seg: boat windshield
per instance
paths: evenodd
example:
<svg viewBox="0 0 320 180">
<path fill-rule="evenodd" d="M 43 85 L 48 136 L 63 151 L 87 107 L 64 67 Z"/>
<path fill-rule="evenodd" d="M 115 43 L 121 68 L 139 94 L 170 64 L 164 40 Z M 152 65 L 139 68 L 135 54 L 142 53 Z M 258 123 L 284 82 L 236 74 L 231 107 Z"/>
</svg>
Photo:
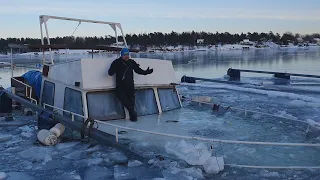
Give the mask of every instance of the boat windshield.
<svg viewBox="0 0 320 180">
<path fill-rule="evenodd" d="M 125 119 L 125 113 L 124 108 L 122 104 L 116 96 L 115 91 L 103 91 L 99 92 L 87 92 L 88 113 L 89 117 L 99 120 L 106 120 Z M 156 98 L 154 91 L 151 87 L 147 89 L 140 89 L 136 91 L 135 98 L 135 109 L 138 115 L 139 116 L 143 116 L 148 115 L 155 114 L 159 113 Z M 170 88 L 160 88 L 158 90 L 160 101 L 161 106 L 163 112 L 169 111 L 175 109 L 180 108 L 180 104 L 177 93 L 174 89 Z"/>
<path fill-rule="evenodd" d="M 161 107 L 163 112 L 168 111 L 175 109 L 180 108 L 180 104 L 178 96 L 176 91 L 174 90 L 176 89 L 168 88 L 159 88 L 158 91 Z"/>
<path fill-rule="evenodd" d="M 106 92 L 88 92 L 87 95 L 88 112 L 89 117 L 91 117 L 98 120 L 106 120 L 123 119 L 125 118 L 125 114 L 124 109 L 121 103 L 117 98 L 114 91 L 108 91 Z"/>
<path fill-rule="evenodd" d="M 154 91 L 153 89 L 141 89 L 143 90 L 138 90 L 136 91 L 135 100 L 135 109 L 139 117 L 140 116 L 149 115 L 158 113 L 158 109 L 156 100 L 155 96 Z"/>
</svg>

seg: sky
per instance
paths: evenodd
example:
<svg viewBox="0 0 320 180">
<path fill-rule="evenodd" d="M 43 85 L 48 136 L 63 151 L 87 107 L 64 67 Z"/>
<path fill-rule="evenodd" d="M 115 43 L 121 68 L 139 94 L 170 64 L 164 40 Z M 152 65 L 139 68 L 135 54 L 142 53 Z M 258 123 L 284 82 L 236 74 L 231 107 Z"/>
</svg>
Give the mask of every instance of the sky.
<svg viewBox="0 0 320 180">
<path fill-rule="evenodd" d="M 271 31 L 281 34 L 288 31 L 295 33 L 307 34 L 308 33 L 320 33 L 320 0 L 116 0 L 12 0 L 0 0 L 0 38 L 15 37 L 27 37 L 40 38 L 39 15 L 49 15 L 78 18 L 116 22 L 121 22 L 125 34 L 151 32 L 169 32 L 173 31 L 180 32 L 186 31 L 227 32 L 233 33 L 250 32 L 267 32 Z M 50 37 L 63 36 L 70 36 L 79 23 L 57 20 L 49 20 L 48 25 Z M 112 29 L 105 25 L 82 23 L 75 32 L 73 36 L 96 36 L 113 35 Z"/>
</svg>

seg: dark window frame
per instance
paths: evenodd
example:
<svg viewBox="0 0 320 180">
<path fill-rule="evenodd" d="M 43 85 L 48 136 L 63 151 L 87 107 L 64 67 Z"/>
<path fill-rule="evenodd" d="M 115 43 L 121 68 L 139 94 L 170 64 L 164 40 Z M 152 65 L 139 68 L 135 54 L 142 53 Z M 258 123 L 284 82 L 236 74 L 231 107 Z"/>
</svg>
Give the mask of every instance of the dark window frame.
<svg viewBox="0 0 320 180">
<path fill-rule="evenodd" d="M 74 89 L 69 87 L 65 87 L 64 92 L 64 97 L 63 108 L 64 110 L 72 112 L 72 111 L 66 109 L 65 105 L 67 104 L 65 104 L 66 100 L 66 93 L 67 89 L 71 90 L 72 91 L 79 92 L 81 96 L 81 105 L 82 113 L 78 113 L 74 112 L 73 113 L 79 114 L 83 116 L 84 114 L 84 110 L 83 106 L 84 108 L 83 104 L 84 105 L 83 101 L 82 92 L 79 90 Z M 69 115 L 71 116 L 71 114 L 67 112 L 63 112 L 64 117 L 66 115 L 70 116 Z M 77 117 L 76 115 L 75 118 Z"/>
<path fill-rule="evenodd" d="M 88 117 L 92 117 L 90 115 L 89 105 L 88 94 L 101 93 L 112 93 L 114 92 L 115 94 L 115 89 L 110 89 L 112 90 L 106 90 L 102 91 L 104 90 L 98 91 L 92 91 L 86 92 L 86 99 L 87 107 Z M 125 108 L 122 104 L 120 101 L 123 112 L 123 119 L 127 118 L 126 117 L 126 112 Z M 101 120 L 104 121 L 118 120 L 118 117 L 117 119 L 113 118 L 105 120 Z M 120 119 L 122 119 L 121 117 Z"/>
<path fill-rule="evenodd" d="M 46 103 L 47 104 L 53 106 L 54 106 L 55 100 L 55 83 L 47 80 L 44 80 L 42 91 L 41 98 L 41 105 L 43 105 L 44 101 L 43 103 L 44 99 L 43 97 L 44 93 L 45 85 L 47 83 L 53 85 L 53 97 L 52 104 Z"/>
<path fill-rule="evenodd" d="M 180 109 L 182 107 L 181 104 L 178 92 L 176 88 L 177 87 L 173 87 L 172 86 L 168 87 L 157 87 L 157 91 L 160 105 L 162 112 L 172 111 L 178 109 Z M 168 89 L 174 91 L 178 101 L 179 105 L 178 107 L 168 110 L 164 110 L 161 103 L 162 103 L 159 92 L 159 90 L 160 90 L 163 89 Z"/>
<path fill-rule="evenodd" d="M 149 114 L 143 115 L 139 115 L 142 116 L 146 116 L 154 114 L 159 114 L 159 110 L 157 101 L 156 94 L 158 92 L 155 92 L 153 87 L 144 87 L 146 88 L 141 88 L 136 91 L 137 94 L 137 91 L 144 90 L 152 90 L 153 95 L 156 108 L 156 111 L 158 112 Z M 135 103 L 136 105 L 137 100 L 136 95 L 135 93 Z M 136 107 L 135 105 L 135 111 L 136 109 L 137 111 Z"/>
</svg>

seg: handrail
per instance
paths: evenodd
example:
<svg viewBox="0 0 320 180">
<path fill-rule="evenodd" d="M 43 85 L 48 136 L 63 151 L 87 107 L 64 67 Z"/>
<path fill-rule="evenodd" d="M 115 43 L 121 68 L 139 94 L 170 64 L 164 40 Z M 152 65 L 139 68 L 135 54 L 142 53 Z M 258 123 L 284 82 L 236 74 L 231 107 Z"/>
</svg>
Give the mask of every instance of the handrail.
<svg viewBox="0 0 320 180">
<path fill-rule="evenodd" d="M 45 108 L 46 110 L 46 106 L 51 107 L 51 108 L 59 110 L 67 113 L 71 114 L 72 118 L 72 121 L 74 121 L 74 116 L 77 116 L 83 118 L 87 118 L 84 116 L 79 114 L 69 111 L 56 107 L 48 104 L 43 103 L 44 110 Z"/>
<path fill-rule="evenodd" d="M 31 102 L 34 102 L 37 106 L 38 104 L 38 103 L 36 99 L 32 98 L 32 87 L 29 85 L 19 80 L 14 78 L 15 77 L 12 77 L 10 78 L 17 82 L 25 86 L 25 96 L 31 100 Z M 30 88 L 29 95 L 28 97 L 27 91 L 28 93 L 28 88 Z"/>
</svg>

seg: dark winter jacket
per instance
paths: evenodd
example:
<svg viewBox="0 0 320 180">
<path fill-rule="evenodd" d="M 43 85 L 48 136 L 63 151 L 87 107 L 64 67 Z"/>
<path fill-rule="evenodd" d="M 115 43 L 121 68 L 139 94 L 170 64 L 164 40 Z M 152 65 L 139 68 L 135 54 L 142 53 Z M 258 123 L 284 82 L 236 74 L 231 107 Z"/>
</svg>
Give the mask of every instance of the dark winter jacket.
<svg viewBox="0 0 320 180">
<path fill-rule="evenodd" d="M 128 61 L 124 61 L 121 57 L 112 62 L 111 66 L 108 72 L 109 75 L 112 76 L 115 74 L 116 74 L 116 87 L 119 88 L 126 88 L 130 89 L 134 87 L 134 78 L 133 71 L 141 75 L 147 75 L 152 73 L 154 69 L 150 69 L 144 70 L 139 67 L 140 65 L 135 62 L 134 60 L 130 59 Z"/>
</svg>

